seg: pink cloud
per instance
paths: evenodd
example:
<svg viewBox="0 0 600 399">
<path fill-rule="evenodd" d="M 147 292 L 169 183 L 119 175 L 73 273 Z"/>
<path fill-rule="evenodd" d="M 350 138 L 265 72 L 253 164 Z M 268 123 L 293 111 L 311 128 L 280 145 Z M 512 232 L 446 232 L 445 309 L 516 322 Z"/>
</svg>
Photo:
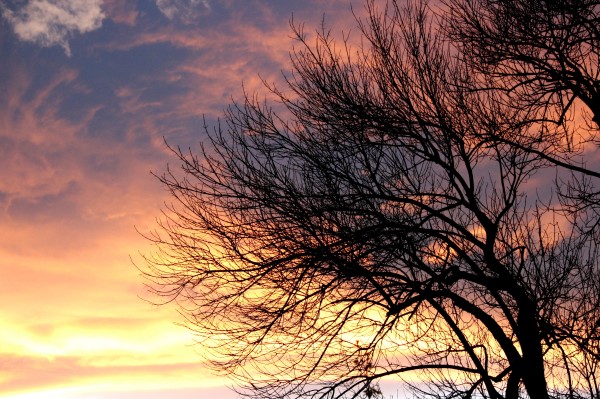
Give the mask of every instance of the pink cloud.
<svg viewBox="0 0 600 399">
<path fill-rule="evenodd" d="M 139 16 L 139 12 L 136 6 L 135 2 L 130 1 L 114 0 L 104 0 L 103 8 L 109 18 L 113 20 L 114 22 L 131 26 L 135 25 Z"/>
</svg>

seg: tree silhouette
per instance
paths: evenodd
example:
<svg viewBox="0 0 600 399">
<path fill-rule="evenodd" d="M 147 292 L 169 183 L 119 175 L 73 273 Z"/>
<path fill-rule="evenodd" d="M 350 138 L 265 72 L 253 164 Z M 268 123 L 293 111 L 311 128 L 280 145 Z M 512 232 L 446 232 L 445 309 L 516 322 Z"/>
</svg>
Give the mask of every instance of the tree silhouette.
<svg viewBox="0 0 600 399">
<path fill-rule="evenodd" d="M 160 176 L 174 199 L 153 237 L 159 251 L 147 259 L 147 272 L 153 292 L 178 303 L 216 368 L 237 377 L 248 395 L 266 398 L 337 398 L 381 395 L 375 381 L 384 376 L 398 376 L 414 389 L 415 396 L 510 398 L 600 398 L 596 371 L 600 357 L 600 277 L 594 159 L 595 127 L 583 128 L 573 106 L 587 107 L 590 120 L 597 118 L 591 91 L 598 86 L 597 5 L 587 2 L 517 0 L 506 2 L 475 0 L 450 0 L 433 11 L 427 4 L 390 1 L 379 8 L 373 0 L 366 3 L 367 18 L 357 18 L 363 44 L 359 48 L 333 38 L 324 28 L 312 42 L 300 27 L 292 26 L 301 48 L 292 53 L 292 73 L 286 76 L 286 89 L 269 88 L 278 101 L 274 106 L 251 95 L 230 107 L 221 126 L 205 129 L 211 139 L 198 152 L 173 149 L 183 167 Z M 537 38 L 555 38 L 590 51 L 564 50 L 586 66 L 582 87 L 564 59 L 532 47 L 545 45 Z"/>
</svg>

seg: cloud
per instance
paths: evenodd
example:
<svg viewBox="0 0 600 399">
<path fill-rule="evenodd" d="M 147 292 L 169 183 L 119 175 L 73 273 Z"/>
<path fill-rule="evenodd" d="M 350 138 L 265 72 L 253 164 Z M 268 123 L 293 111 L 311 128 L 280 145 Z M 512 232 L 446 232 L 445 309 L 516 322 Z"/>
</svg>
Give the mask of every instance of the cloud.
<svg viewBox="0 0 600 399">
<path fill-rule="evenodd" d="M 139 16 L 139 12 L 137 8 L 136 3 L 131 1 L 115 0 L 104 0 L 104 9 L 108 17 L 117 23 L 133 26 L 137 23 L 137 20 Z"/>
<path fill-rule="evenodd" d="M 176 386 L 182 389 L 195 387 L 196 397 L 202 397 L 201 393 L 212 390 L 225 382 L 223 378 L 215 378 L 198 381 L 197 375 L 211 375 L 205 364 L 191 360 L 171 358 L 174 363 L 154 363 L 152 359 L 131 357 L 115 361 L 109 356 L 94 358 L 75 356 L 42 357 L 1 353 L 0 358 L 0 377 L 2 381 L 0 396 L 5 397 L 4 394 L 14 394 L 30 391 L 46 392 L 54 388 L 81 388 L 85 387 L 100 390 L 114 389 L 113 395 L 120 390 L 158 390 Z M 105 395 L 90 396 L 82 392 L 75 397 L 101 398 Z M 101 382 L 111 380 L 111 388 Z M 135 362 L 149 362 L 145 364 L 135 364 Z M 119 398 L 129 397 L 122 394 Z M 171 397 L 167 393 L 164 397 Z"/>
<path fill-rule="evenodd" d="M 208 0 L 156 0 L 156 4 L 160 11 L 170 20 L 178 20 L 184 23 L 191 23 L 197 18 L 205 14 L 210 11 L 210 5 Z"/>
<path fill-rule="evenodd" d="M 4 18 L 9 22 L 18 38 L 21 40 L 35 43 L 44 47 L 50 47 L 56 45 L 63 47 L 69 57 L 71 52 L 68 40 L 76 33 L 86 33 L 100 28 L 105 15 L 102 9 L 102 0 L 29 0 L 25 5 L 15 10 L 8 8 L 4 2 L 0 2 L 0 10 Z"/>
</svg>

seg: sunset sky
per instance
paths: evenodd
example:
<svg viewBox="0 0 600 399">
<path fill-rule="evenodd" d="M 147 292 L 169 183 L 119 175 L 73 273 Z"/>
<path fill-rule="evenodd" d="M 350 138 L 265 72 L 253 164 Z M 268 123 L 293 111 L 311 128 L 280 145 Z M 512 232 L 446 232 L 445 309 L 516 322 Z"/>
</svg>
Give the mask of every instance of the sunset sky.
<svg viewBox="0 0 600 399">
<path fill-rule="evenodd" d="M 149 243 L 139 234 L 151 231 L 168 195 L 150 172 L 162 173 L 169 162 L 177 164 L 165 148 L 163 136 L 170 144 L 195 147 L 203 139 L 202 116 L 213 125 L 231 99 L 241 98 L 242 83 L 248 92 L 262 91 L 260 77 L 270 82 L 279 80 L 289 64 L 288 51 L 293 47 L 288 20 L 303 21 L 308 32 L 317 28 L 325 14 L 327 25 L 340 30 L 354 27 L 349 0 L 0 0 L 0 326 L 0 398 L 146 398 L 235 398 L 225 378 L 215 376 L 202 364 L 201 349 L 188 331 L 174 323 L 181 320 L 173 306 L 156 307 L 141 298 L 149 298 L 135 264 L 143 264 L 140 254 L 149 252 Z"/>
</svg>

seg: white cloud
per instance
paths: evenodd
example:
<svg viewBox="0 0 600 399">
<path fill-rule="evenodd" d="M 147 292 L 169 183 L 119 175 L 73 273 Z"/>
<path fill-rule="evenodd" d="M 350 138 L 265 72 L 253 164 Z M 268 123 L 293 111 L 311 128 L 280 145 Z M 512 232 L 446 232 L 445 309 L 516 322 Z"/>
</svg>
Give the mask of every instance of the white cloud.
<svg viewBox="0 0 600 399">
<path fill-rule="evenodd" d="M 102 0 L 28 0 L 24 5 L 15 10 L 9 9 L 4 3 L 0 1 L 0 10 L 3 16 L 11 25 L 18 38 L 24 41 L 33 42 L 45 47 L 56 45 L 63 47 L 67 56 L 71 53 L 68 41 L 73 34 L 90 32 L 101 27 L 103 20 L 105 16 L 102 9 Z"/>
<path fill-rule="evenodd" d="M 172 20 L 177 19 L 185 23 L 190 23 L 200 16 L 206 14 L 210 9 L 209 0 L 156 0 L 156 4 L 159 9 L 168 19 Z"/>
</svg>

